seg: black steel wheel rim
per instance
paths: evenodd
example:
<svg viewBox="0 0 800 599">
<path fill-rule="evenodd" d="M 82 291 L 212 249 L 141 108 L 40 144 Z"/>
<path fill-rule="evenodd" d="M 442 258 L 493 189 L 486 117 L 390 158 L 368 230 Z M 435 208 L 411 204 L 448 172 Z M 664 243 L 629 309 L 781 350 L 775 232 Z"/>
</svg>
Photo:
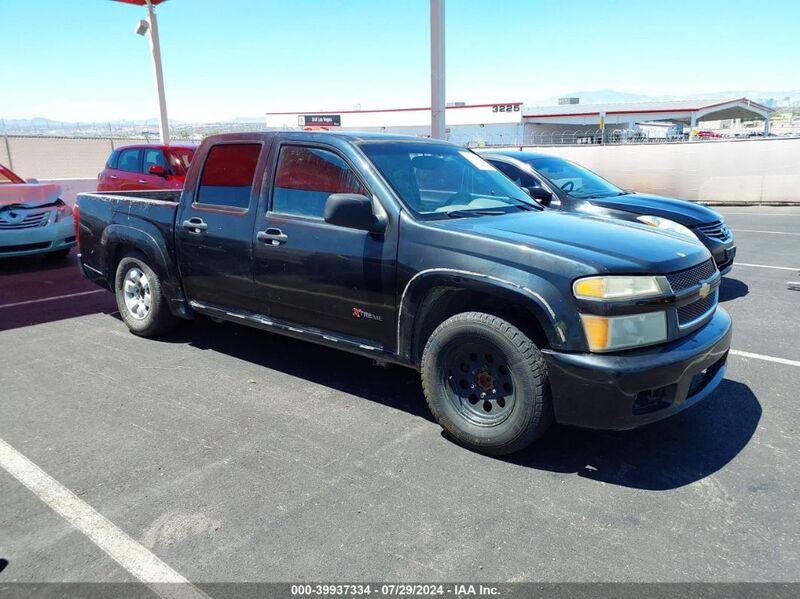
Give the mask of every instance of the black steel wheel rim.
<svg viewBox="0 0 800 599">
<path fill-rule="evenodd" d="M 461 338 L 453 341 L 444 349 L 440 364 L 440 373 L 448 402 L 463 418 L 476 425 L 483 426 L 495 426 L 507 419 L 514 407 L 517 389 L 507 356 L 497 345 L 485 339 L 465 339 Z"/>
</svg>

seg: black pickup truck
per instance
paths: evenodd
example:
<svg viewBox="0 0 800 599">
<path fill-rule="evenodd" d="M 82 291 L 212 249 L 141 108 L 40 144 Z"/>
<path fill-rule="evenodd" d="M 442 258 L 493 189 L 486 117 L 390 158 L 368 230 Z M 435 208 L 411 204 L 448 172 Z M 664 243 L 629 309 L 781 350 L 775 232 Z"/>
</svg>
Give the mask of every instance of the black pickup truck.
<svg viewBox="0 0 800 599">
<path fill-rule="evenodd" d="M 720 275 L 706 247 L 687 237 L 641 224 L 547 210 L 472 151 L 445 142 L 374 134 L 307 132 L 220 134 L 204 140 L 191 164 L 183 191 L 80 194 L 77 212 L 81 267 L 86 277 L 115 292 L 122 317 L 133 333 L 150 337 L 165 333 L 177 322 L 201 314 L 331 346 L 420 370 L 425 397 L 437 421 L 459 443 L 485 453 L 502 454 L 520 450 L 541 435 L 552 421 L 593 428 L 628 429 L 669 416 L 705 398 L 724 377 L 732 320 L 716 303 Z"/>
</svg>

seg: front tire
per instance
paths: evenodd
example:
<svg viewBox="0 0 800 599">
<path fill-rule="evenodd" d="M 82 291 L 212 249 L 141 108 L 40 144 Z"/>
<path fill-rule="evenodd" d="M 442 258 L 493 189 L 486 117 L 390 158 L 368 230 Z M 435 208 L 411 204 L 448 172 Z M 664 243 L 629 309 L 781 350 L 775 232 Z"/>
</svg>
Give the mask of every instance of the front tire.
<svg viewBox="0 0 800 599">
<path fill-rule="evenodd" d="M 523 332 L 505 320 L 486 313 L 468 312 L 455 315 L 439 325 L 430 336 L 423 352 L 421 368 L 423 390 L 431 412 L 447 433 L 459 443 L 478 452 L 495 455 L 503 455 L 521 450 L 543 435 L 552 422 L 552 408 L 545 364 L 541 352 Z"/>
<path fill-rule="evenodd" d="M 132 333 L 145 337 L 154 337 L 165 334 L 174 328 L 179 321 L 169 311 L 158 275 L 151 269 L 141 254 L 134 253 L 125 256 L 118 264 L 115 280 L 115 293 L 120 315 Z"/>
</svg>

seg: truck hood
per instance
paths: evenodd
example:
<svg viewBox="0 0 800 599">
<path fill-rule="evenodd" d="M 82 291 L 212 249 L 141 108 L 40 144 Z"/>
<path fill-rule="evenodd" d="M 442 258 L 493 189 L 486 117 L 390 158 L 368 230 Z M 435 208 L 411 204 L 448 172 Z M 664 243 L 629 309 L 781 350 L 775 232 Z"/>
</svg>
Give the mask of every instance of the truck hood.
<svg viewBox="0 0 800 599">
<path fill-rule="evenodd" d="M 653 215 L 669 219 L 689 227 L 721 221 L 722 217 L 714 211 L 704 206 L 689 201 L 655 195 L 636 193 L 632 193 L 623 195 L 605 198 L 593 198 L 588 201 L 592 204 L 606 208 L 630 212 L 639 215 Z"/>
<path fill-rule="evenodd" d="M 0 185 L 0 210 L 4 206 L 21 204 L 20 209 L 33 208 L 45 205 L 50 205 L 58 200 L 63 190 L 60 186 L 53 184 L 6 184 Z"/>
<path fill-rule="evenodd" d="M 580 214 L 546 210 L 541 212 L 520 212 L 494 216 L 483 216 L 435 222 L 435 226 L 463 232 L 505 245 L 524 248 L 559 258 L 565 258 L 581 262 L 598 272 L 657 274 L 672 272 L 696 265 L 711 257 L 708 251 L 699 241 L 677 234 L 655 229 L 644 224 Z M 490 248 L 495 259 L 501 255 L 502 247 Z"/>
</svg>

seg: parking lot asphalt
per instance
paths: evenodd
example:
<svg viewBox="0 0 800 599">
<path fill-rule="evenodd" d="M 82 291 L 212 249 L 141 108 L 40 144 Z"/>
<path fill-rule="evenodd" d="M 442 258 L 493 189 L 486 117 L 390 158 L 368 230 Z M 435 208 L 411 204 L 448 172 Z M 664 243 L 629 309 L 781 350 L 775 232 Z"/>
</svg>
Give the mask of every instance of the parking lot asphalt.
<svg viewBox="0 0 800 599">
<path fill-rule="evenodd" d="M 721 286 L 721 304 L 734 315 L 735 333 L 726 379 L 709 399 L 672 418 L 632 432 L 602 432 L 556 427 L 527 451 L 501 460 L 472 453 L 451 443 L 430 418 L 415 371 L 376 367 L 367 359 L 231 324 L 197 321 L 162 341 L 131 336 L 117 315 L 113 296 L 87 283 L 76 270 L 74 255 L 62 262 L 33 259 L 0 265 L 0 450 L 22 455 L 132 540 L 189 580 L 199 582 L 242 581 L 797 581 L 800 570 L 798 391 L 800 380 L 800 292 L 786 290 L 786 280 L 797 280 L 800 267 L 800 208 L 718 208 L 736 234 L 739 262 Z M 97 540 L 51 508 L 7 469 L 0 470 L 0 581 L 131 581 L 135 576 Z"/>
</svg>

